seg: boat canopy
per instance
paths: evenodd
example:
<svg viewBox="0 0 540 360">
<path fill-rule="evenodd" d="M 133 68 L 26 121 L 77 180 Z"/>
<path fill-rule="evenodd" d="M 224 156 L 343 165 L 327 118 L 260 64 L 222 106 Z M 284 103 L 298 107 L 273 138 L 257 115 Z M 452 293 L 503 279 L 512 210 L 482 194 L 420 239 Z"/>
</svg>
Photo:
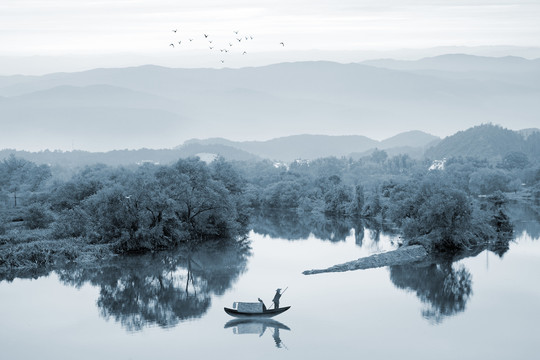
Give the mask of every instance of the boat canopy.
<svg viewBox="0 0 540 360">
<path fill-rule="evenodd" d="M 262 303 L 258 302 L 234 302 L 233 305 L 233 309 L 234 309 L 240 312 L 247 313 L 262 313 L 263 311 L 263 307 Z"/>
</svg>

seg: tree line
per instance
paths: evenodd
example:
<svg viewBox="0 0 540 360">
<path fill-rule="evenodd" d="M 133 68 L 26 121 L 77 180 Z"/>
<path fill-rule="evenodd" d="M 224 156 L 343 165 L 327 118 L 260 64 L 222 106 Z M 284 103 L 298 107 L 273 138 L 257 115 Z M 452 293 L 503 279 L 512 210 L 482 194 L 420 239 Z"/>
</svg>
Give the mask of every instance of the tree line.
<svg viewBox="0 0 540 360">
<path fill-rule="evenodd" d="M 185 242 L 197 243 L 218 239 L 236 239 L 246 234 L 250 210 L 244 205 L 243 186 L 244 182 L 227 162 L 220 159 L 208 165 L 196 158 L 179 160 L 171 166 L 144 165 L 133 170 L 102 165 L 87 166 L 66 181 L 55 179 L 49 174 L 33 189 L 28 188 L 24 204 L 12 204 L 3 214 L 3 222 L 22 220 L 27 228 L 50 228 L 49 236 L 56 238 L 83 238 L 94 244 L 110 244 L 116 252 L 141 251 L 170 248 Z M 16 180 L 2 181 L 3 193 L 15 192 L 27 187 L 36 180 L 29 177 L 11 176 Z M 19 169 L 32 168 L 26 161 L 9 157 L 2 165 L 17 161 L 26 163 Z M 18 182 L 14 187 L 11 182 Z"/>
<path fill-rule="evenodd" d="M 540 199 L 540 165 L 528 163 L 520 154 L 510 154 L 497 163 L 475 158 L 452 158 L 445 161 L 443 168 L 430 170 L 431 160 L 414 160 L 406 155 L 389 157 L 384 151 L 378 150 L 370 155 L 355 160 L 350 158 L 325 158 L 312 161 L 296 161 L 289 165 L 276 164 L 270 161 L 228 162 L 220 158 L 208 164 L 197 158 L 181 159 L 170 165 L 146 164 L 130 168 L 101 165 L 86 166 L 70 176 L 58 169 L 10 156 L 0 162 L 0 244 L 23 242 L 20 229 L 43 230 L 40 236 L 49 239 L 83 239 L 86 244 L 107 244 L 117 253 L 171 248 L 183 243 L 198 244 L 212 240 L 235 241 L 247 235 L 253 214 L 272 211 L 293 213 L 298 217 L 312 219 L 304 223 L 323 223 L 328 218 L 351 219 L 354 224 L 358 218 L 396 228 L 408 242 L 418 242 L 428 247 L 441 250 L 470 248 L 483 241 L 504 241 L 512 229 L 504 209 L 505 193 L 525 191 Z"/>
</svg>

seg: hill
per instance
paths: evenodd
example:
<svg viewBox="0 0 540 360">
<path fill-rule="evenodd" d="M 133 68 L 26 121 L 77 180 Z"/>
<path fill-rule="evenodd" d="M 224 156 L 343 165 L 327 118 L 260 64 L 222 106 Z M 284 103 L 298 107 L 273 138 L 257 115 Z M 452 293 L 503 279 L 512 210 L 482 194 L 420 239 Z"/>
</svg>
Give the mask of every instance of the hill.
<svg viewBox="0 0 540 360">
<path fill-rule="evenodd" d="M 495 57 L 478 56 L 463 54 L 447 54 L 433 57 L 428 57 L 413 61 L 386 59 L 370 60 L 362 62 L 362 64 L 384 68 L 398 70 L 434 70 L 456 72 L 499 72 L 506 73 L 510 72 L 517 73 L 536 71 L 540 70 L 540 59 L 530 60 L 520 57 L 511 56 Z"/>
<path fill-rule="evenodd" d="M 123 166 L 140 165 L 145 163 L 164 164 L 162 165 L 170 164 L 176 161 L 180 158 L 185 158 L 194 156 L 198 156 L 203 160 L 216 156 L 221 156 L 226 159 L 239 161 L 260 160 L 257 156 L 235 148 L 222 145 L 206 145 L 192 144 L 176 149 L 165 149 L 157 150 L 153 149 L 123 150 L 117 150 L 106 152 L 68 151 L 43 151 L 37 152 L 19 151 L 11 149 L 0 150 L 0 160 L 6 158 L 11 154 L 39 164 L 48 164 L 52 166 L 59 166 L 69 168 L 75 168 L 99 163 L 114 166 Z"/>
<path fill-rule="evenodd" d="M 425 157 L 432 160 L 453 157 L 474 157 L 498 162 L 508 154 L 514 152 L 524 153 L 531 161 L 540 162 L 540 130 L 533 128 L 515 131 L 489 124 L 485 124 L 464 130 L 443 139 L 418 131 L 402 133 L 387 139 L 380 141 L 360 136 L 297 135 L 262 141 L 238 142 L 222 138 L 192 139 L 173 149 L 159 149 L 117 150 L 105 152 L 69 151 L 48 151 L 32 152 L 9 149 L 0 150 L 0 160 L 12 154 L 40 164 L 58 165 L 68 167 L 76 167 L 98 163 L 113 165 L 139 165 L 146 162 L 169 164 L 180 158 L 198 156 L 202 159 L 211 159 L 218 155 L 228 160 L 247 161 L 255 161 L 266 159 L 283 162 L 291 162 L 297 159 L 311 160 L 323 157 L 349 157 L 356 159 L 370 155 L 376 149 L 385 150 L 389 156 L 407 154 L 413 158 L 421 159 Z"/>
<path fill-rule="evenodd" d="M 455 156 L 484 158 L 490 160 L 499 161 L 507 154 L 513 152 L 520 152 L 525 154 L 531 159 L 540 160 L 540 132 L 533 132 L 527 137 L 523 136 L 519 131 L 513 131 L 502 127 L 489 124 L 485 124 L 461 131 L 451 136 L 445 138 L 433 147 L 429 148 L 426 152 L 426 157 L 433 159 L 440 159 Z"/>
<path fill-rule="evenodd" d="M 463 73 L 448 71 L 450 65 L 436 69 L 416 71 L 384 68 L 363 64 L 341 64 L 329 62 L 310 62 L 284 63 L 267 66 L 236 69 L 175 69 L 153 66 L 112 69 L 97 69 L 74 73 L 59 73 L 40 76 L 0 77 L 0 112 L 7 127 L 0 134 L 0 143 L 5 148 L 34 149 L 76 148 L 94 151 L 128 148 L 171 148 L 188 139 L 221 137 L 235 140 L 280 138 L 293 134 L 326 134 L 330 135 L 357 134 L 380 138 L 382 134 L 397 133 L 420 129 L 433 133 L 450 134 L 477 124 L 479 118 L 518 128 L 535 127 L 540 115 L 540 70 L 536 68 L 537 61 L 522 59 L 487 58 L 502 70 L 495 73 L 474 70 Z M 460 58 L 448 57 L 445 62 L 459 67 L 465 66 Z M 526 70 L 518 73 L 513 67 L 499 64 L 516 61 Z M 418 67 L 425 68 L 426 64 L 420 61 Z"/>
<path fill-rule="evenodd" d="M 419 131 L 402 133 L 382 141 L 373 140 L 364 136 L 355 135 L 339 136 L 317 135 L 299 135 L 283 137 L 264 141 L 235 142 L 221 138 L 206 139 L 202 140 L 192 139 L 187 141 L 183 146 L 196 144 L 205 145 L 223 145 L 236 148 L 256 155 L 262 158 L 289 162 L 298 159 L 312 160 L 317 158 L 335 156 L 335 157 L 348 156 L 353 153 L 363 153 L 375 148 L 388 149 L 392 152 L 410 153 L 417 157 L 419 153 L 423 154 L 425 146 L 441 139 L 432 135 Z M 396 149 L 395 152 L 389 149 Z"/>
</svg>

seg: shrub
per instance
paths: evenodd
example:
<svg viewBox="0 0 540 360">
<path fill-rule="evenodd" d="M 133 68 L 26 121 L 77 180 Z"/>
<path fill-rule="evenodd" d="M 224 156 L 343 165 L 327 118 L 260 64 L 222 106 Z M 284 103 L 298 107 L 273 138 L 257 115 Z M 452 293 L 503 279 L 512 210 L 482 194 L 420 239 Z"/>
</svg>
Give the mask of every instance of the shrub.
<svg viewBox="0 0 540 360">
<path fill-rule="evenodd" d="M 53 218 L 49 210 L 42 206 L 37 204 L 28 206 L 24 213 L 25 226 L 29 229 L 40 229 L 47 228 L 53 220 Z"/>
</svg>

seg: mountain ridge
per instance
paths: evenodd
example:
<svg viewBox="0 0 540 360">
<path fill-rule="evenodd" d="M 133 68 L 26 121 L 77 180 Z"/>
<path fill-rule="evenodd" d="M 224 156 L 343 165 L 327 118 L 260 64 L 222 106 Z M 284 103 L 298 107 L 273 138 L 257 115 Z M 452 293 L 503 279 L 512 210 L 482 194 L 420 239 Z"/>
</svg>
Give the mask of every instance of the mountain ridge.
<svg viewBox="0 0 540 360">
<path fill-rule="evenodd" d="M 372 138 L 385 137 L 389 132 L 398 133 L 418 128 L 438 135 L 449 134 L 476 125 L 483 119 L 515 128 L 534 128 L 540 114 L 540 70 L 524 74 L 472 72 L 458 74 L 440 71 L 420 72 L 386 69 L 357 63 L 345 64 L 321 61 L 317 62 L 295 62 L 237 69 L 189 69 L 148 66 L 114 69 L 96 69 L 75 73 L 60 73 L 30 77 L 0 78 L 0 109 L 9 131 L 0 132 L 0 143 L 7 147 L 32 149 L 69 148 L 72 143 L 86 150 L 103 151 L 115 148 L 172 147 L 187 139 L 220 137 L 237 139 L 278 138 L 293 134 L 364 134 Z M 73 95 L 64 86 L 73 86 Z"/>
<path fill-rule="evenodd" d="M 81 166 L 96 163 L 105 163 L 111 165 L 131 165 L 147 162 L 162 163 L 171 163 L 182 157 L 210 155 L 221 156 L 228 160 L 243 161 L 251 161 L 270 160 L 280 162 L 291 162 L 298 159 L 309 160 L 317 156 L 326 157 L 348 157 L 356 160 L 363 157 L 368 157 L 375 149 L 384 150 L 390 156 L 405 154 L 417 159 L 438 159 L 454 157 L 474 157 L 488 160 L 495 164 L 500 163 L 505 156 L 513 152 L 524 153 L 531 162 L 540 162 L 540 129 L 532 128 L 515 131 L 491 124 L 485 124 L 459 131 L 443 139 L 418 130 L 401 133 L 379 141 L 360 136 L 297 135 L 264 141 L 238 142 L 222 138 L 212 139 L 190 139 L 173 149 L 154 149 L 142 148 L 134 150 L 118 150 L 103 152 L 92 152 L 77 150 L 68 152 L 54 151 L 26 152 L 9 149 L 0 150 L 0 158 L 14 154 L 36 162 L 64 166 Z M 325 153 L 312 153 L 304 157 L 298 149 L 306 151 L 315 148 L 325 149 Z M 328 147 L 328 138 L 339 147 Z M 360 144 L 360 139 L 369 139 L 368 143 Z M 418 143 L 417 136 L 424 138 L 424 142 Z M 246 143 L 255 149 L 242 148 Z M 354 141 L 347 143 L 343 141 L 344 137 Z M 308 147 L 304 142 L 308 140 L 312 142 Z M 266 145 L 257 150 L 257 145 Z M 285 156 L 280 156 L 285 152 Z"/>
<path fill-rule="evenodd" d="M 500 161 L 506 156 L 511 153 L 523 153 L 531 159 L 540 160 L 540 131 L 529 131 L 532 129 L 523 129 L 530 133 L 525 137 L 522 130 L 515 131 L 492 124 L 482 124 L 456 133 L 443 139 L 436 145 L 426 150 L 425 157 L 432 159 L 440 159 L 452 157 L 474 157 L 491 160 L 496 162 Z"/>
<path fill-rule="evenodd" d="M 263 141 L 233 141 L 221 138 L 201 139 L 191 139 L 176 148 L 188 145 L 196 144 L 207 145 L 213 145 L 217 144 L 231 146 L 254 154 L 260 157 L 283 161 L 292 161 L 298 159 L 312 160 L 318 158 L 332 156 L 338 157 L 347 156 L 353 153 L 361 153 L 376 148 L 382 149 L 399 148 L 412 148 L 411 153 L 423 152 L 424 148 L 435 141 L 440 141 L 439 137 L 417 130 L 401 133 L 380 141 L 374 140 L 362 135 L 324 135 L 302 134 L 276 138 Z"/>
</svg>

